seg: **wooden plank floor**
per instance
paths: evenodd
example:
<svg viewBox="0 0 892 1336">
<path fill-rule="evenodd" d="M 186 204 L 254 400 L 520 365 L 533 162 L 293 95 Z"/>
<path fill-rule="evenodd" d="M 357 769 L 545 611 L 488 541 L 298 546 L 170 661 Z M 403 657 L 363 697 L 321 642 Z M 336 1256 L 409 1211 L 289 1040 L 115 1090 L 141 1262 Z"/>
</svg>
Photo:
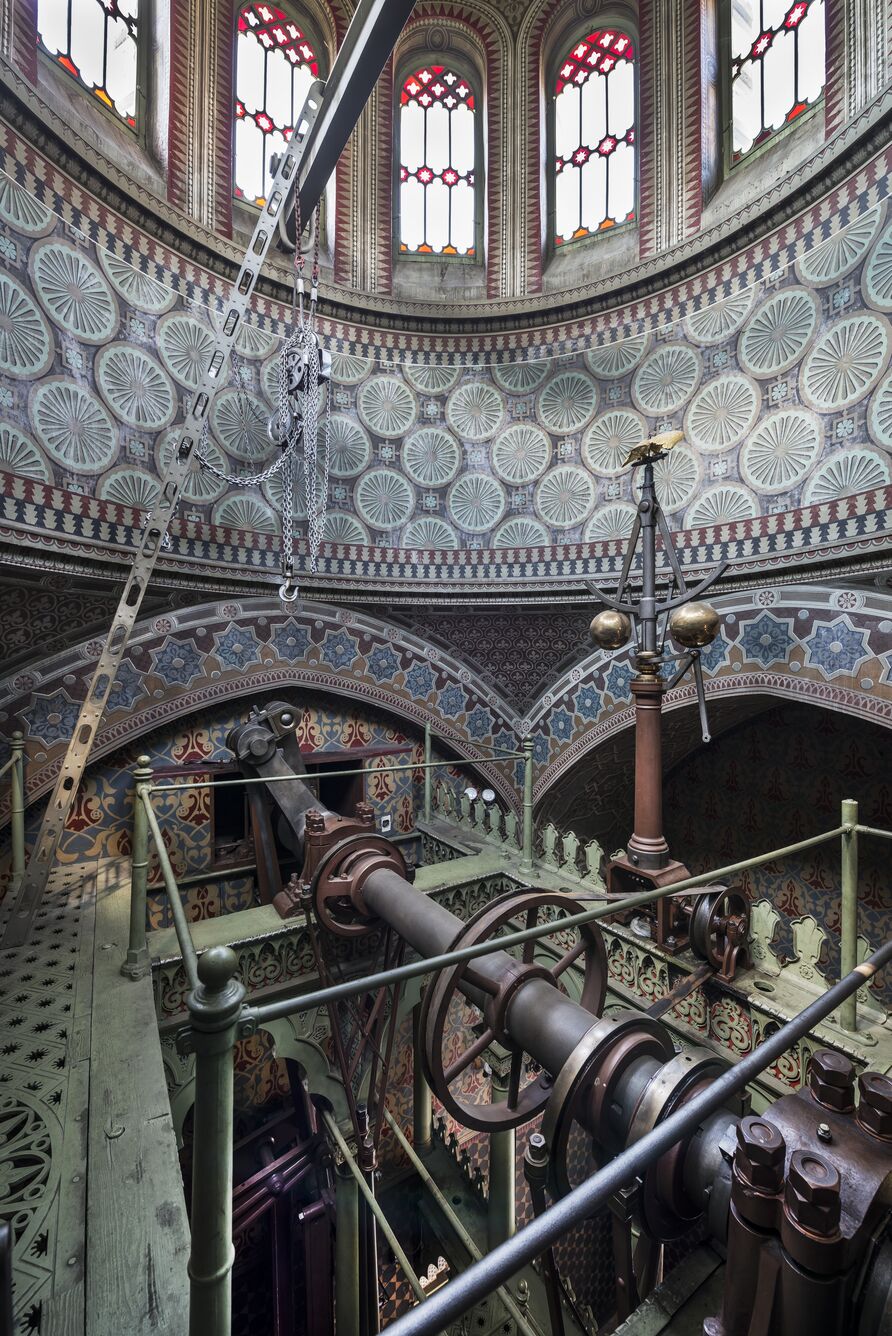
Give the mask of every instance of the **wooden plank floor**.
<svg viewBox="0 0 892 1336">
<path fill-rule="evenodd" d="M 188 1229 L 149 978 L 133 984 L 118 973 L 126 946 L 129 894 L 127 865 L 80 865 L 53 873 L 27 945 L 0 954 L 0 1167 L 22 1147 L 36 1148 L 32 1178 L 16 1185 L 23 1198 L 3 1202 L 15 1216 L 14 1293 L 19 1329 L 40 1336 L 118 1336 L 121 1332 L 173 1336 L 187 1332 L 187 1283 Z"/>
</svg>

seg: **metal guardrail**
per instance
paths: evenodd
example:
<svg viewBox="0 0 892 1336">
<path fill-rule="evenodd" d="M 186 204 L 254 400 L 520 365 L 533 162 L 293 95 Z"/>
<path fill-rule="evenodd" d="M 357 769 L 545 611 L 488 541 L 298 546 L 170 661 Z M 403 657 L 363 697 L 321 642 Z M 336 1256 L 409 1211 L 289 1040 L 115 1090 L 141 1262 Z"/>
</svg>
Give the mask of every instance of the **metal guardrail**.
<svg viewBox="0 0 892 1336">
<path fill-rule="evenodd" d="M 195 1053 L 195 1155 L 193 1160 L 190 1331 L 196 1336 L 231 1336 L 233 1073 L 233 1051 L 238 1040 L 270 1022 L 483 956 L 495 949 L 489 941 L 277 1002 L 247 1006 L 245 986 L 237 979 L 238 959 L 230 947 L 216 947 L 197 955 L 180 892 L 152 805 L 153 787 L 147 757 L 140 757 L 135 776 L 130 942 L 122 972 L 136 979 L 150 969 L 146 941 L 146 894 L 150 837 L 154 842 L 190 989 L 187 999 L 190 1024 L 179 1036 L 181 1051 Z M 892 832 L 859 824 L 857 802 L 843 800 L 840 825 L 828 831 L 661 888 L 603 901 L 592 909 L 499 937 L 502 950 L 554 933 L 557 924 L 570 930 L 840 839 L 841 851 L 841 980 L 679 1112 L 565 1198 L 392 1326 L 394 1336 L 431 1336 L 483 1296 L 498 1288 L 521 1266 L 536 1257 L 577 1220 L 587 1215 L 637 1172 L 643 1159 L 657 1158 L 679 1137 L 683 1119 L 717 1109 L 732 1090 L 741 1088 L 839 1005 L 842 1027 L 854 1032 L 857 1024 L 856 993 L 892 956 L 892 942 L 857 967 L 858 836 L 892 838 Z M 530 773 L 529 800 L 532 809 L 531 746 L 524 745 L 525 780 Z M 341 1132 L 328 1115 L 325 1123 L 344 1154 Z M 421 1286 L 406 1259 L 406 1275 L 418 1296 Z M 525 834 L 523 855 L 532 854 L 532 829 L 528 843 Z M 391 1227 L 378 1220 L 386 1236 Z"/>
<path fill-rule="evenodd" d="M 0 781 L 9 775 L 11 795 L 10 810 L 11 850 L 11 868 L 13 879 L 16 883 L 24 876 L 26 864 L 25 831 L 24 816 L 25 811 L 24 794 L 24 737 L 21 731 L 17 730 L 10 735 L 10 756 L 0 769 Z"/>
</svg>

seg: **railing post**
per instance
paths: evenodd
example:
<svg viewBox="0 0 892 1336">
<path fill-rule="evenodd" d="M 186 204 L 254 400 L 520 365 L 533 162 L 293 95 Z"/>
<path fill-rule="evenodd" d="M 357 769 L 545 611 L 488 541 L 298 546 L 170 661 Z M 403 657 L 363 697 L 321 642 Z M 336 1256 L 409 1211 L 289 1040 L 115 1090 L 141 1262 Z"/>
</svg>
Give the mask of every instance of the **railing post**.
<svg viewBox="0 0 892 1336">
<path fill-rule="evenodd" d="M 421 1059 L 421 1049 L 423 1038 L 420 1028 L 421 1006 L 417 1005 L 413 1010 L 413 1140 L 416 1153 L 421 1156 L 428 1154 L 432 1148 L 432 1094 L 424 1076 Z"/>
<path fill-rule="evenodd" d="M 424 821 L 430 821 L 432 814 L 432 787 L 433 773 L 431 768 L 432 756 L 431 725 L 426 722 L 424 732 L 424 762 L 425 766 L 424 775 Z"/>
<path fill-rule="evenodd" d="M 231 1336 L 231 1275 L 234 1258 L 232 1223 L 234 1050 L 245 989 L 234 977 L 238 966 L 237 957 L 230 947 L 214 947 L 203 953 L 198 962 L 199 985 L 187 997 L 191 1026 L 185 1041 L 195 1054 L 194 1146 L 192 1172 L 189 1336 Z"/>
<path fill-rule="evenodd" d="M 841 835 L 841 908 L 840 931 L 840 978 L 846 977 L 857 966 L 858 909 L 858 804 L 856 800 L 844 799 L 841 805 L 841 824 L 850 828 Z M 857 1026 L 857 996 L 854 992 L 840 1004 L 840 1022 L 843 1028 L 855 1033 Z"/>
<path fill-rule="evenodd" d="M 521 870 L 528 872 L 533 870 L 533 739 L 528 737 L 523 740 L 524 763 L 522 853 Z"/>
<path fill-rule="evenodd" d="M 11 806 L 10 810 L 12 853 L 12 873 L 14 878 L 23 877 L 25 872 L 24 789 L 24 737 L 21 731 L 17 730 L 12 733 L 11 742 L 12 763 L 11 772 Z"/>
<path fill-rule="evenodd" d="M 357 1184 L 347 1164 L 338 1164 L 335 1172 L 336 1188 L 335 1197 L 336 1219 L 335 1248 L 335 1325 L 338 1336 L 350 1336 L 360 1331 L 359 1274 L 359 1205 Z"/>
<path fill-rule="evenodd" d="M 492 1250 L 516 1232 L 515 1167 L 516 1145 L 515 1132 L 513 1128 L 505 1131 L 491 1132 L 489 1138 L 489 1185 L 487 1211 L 487 1239 L 488 1251 Z M 491 1078 L 493 1103 L 506 1099 L 508 1094 L 508 1072 L 494 1070 Z"/>
<path fill-rule="evenodd" d="M 140 755 L 134 773 L 131 890 L 130 908 L 129 944 L 125 960 L 120 973 L 134 980 L 144 977 L 150 967 L 146 937 L 146 907 L 149 852 L 149 827 L 142 796 L 151 783 L 153 777 L 148 755 Z"/>
</svg>

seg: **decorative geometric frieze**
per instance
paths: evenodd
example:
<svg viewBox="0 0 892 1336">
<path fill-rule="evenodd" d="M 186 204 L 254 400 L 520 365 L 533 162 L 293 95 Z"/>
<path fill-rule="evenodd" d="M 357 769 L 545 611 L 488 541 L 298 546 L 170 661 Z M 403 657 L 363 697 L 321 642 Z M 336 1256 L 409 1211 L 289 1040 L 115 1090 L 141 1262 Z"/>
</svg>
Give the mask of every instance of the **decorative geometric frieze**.
<svg viewBox="0 0 892 1336">
<path fill-rule="evenodd" d="M 331 361 L 331 377 L 334 382 L 345 385 L 356 385 L 366 379 L 372 369 L 373 363 L 368 359 L 334 351 Z"/>
<path fill-rule="evenodd" d="M 15 184 L 6 176 L 0 176 L 0 219 L 16 231 L 28 237 L 41 237 L 53 230 L 57 221 L 56 215 L 37 200 L 32 195 Z"/>
<path fill-rule="evenodd" d="M 740 451 L 739 462 L 741 474 L 757 491 L 769 493 L 786 491 L 799 483 L 806 475 L 818 458 L 822 447 L 822 423 L 816 415 L 803 408 L 783 409 L 764 418 Z"/>
<path fill-rule="evenodd" d="M 794 365 L 802 355 L 814 335 L 818 318 L 818 302 L 814 294 L 802 287 L 789 287 L 771 295 L 761 304 L 747 322 L 738 340 L 738 357 L 743 368 L 758 378 L 774 376 Z"/>
<path fill-rule="evenodd" d="M 235 345 L 238 354 L 249 359 L 258 360 L 266 357 L 276 344 L 276 339 L 269 331 L 260 329 L 257 325 L 243 319 L 236 334 Z"/>
</svg>

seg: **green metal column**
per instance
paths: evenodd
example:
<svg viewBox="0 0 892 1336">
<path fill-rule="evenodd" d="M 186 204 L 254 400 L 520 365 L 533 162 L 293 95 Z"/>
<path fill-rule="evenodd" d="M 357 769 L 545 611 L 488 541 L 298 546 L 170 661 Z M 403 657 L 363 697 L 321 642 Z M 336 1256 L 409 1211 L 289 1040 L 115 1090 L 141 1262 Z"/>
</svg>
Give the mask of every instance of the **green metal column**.
<svg viewBox="0 0 892 1336">
<path fill-rule="evenodd" d="M 523 740 L 524 763 L 524 772 L 522 850 L 521 870 L 527 872 L 533 870 L 533 739 L 528 737 Z"/>
<path fill-rule="evenodd" d="M 857 965 L 858 910 L 858 802 L 847 798 L 841 805 L 841 824 L 846 827 L 841 836 L 841 870 L 840 979 L 849 974 Z M 857 1027 L 857 1008 L 856 993 L 852 993 L 840 1005 L 840 1021 L 843 1028 L 855 1033 Z"/>
<path fill-rule="evenodd" d="M 421 1009 L 420 1005 L 413 1008 L 413 1141 L 416 1152 L 420 1155 L 428 1154 L 432 1147 L 432 1095 L 422 1069 L 421 1054 L 422 1036 L 420 1030 L 420 1019 Z"/>
<path fill-rule="evenodd" d="M 489 1139 L 489 1187 L 487 1221 L 487 1235 L 488 1251 L 492 1250 L 516 1232 L 515 1171 L 516 1142 L 514 1129 L 491 1133 Z M 507 1069 L 504 1073 L 493 1071 L 492 1080 L 493 1103 L 505 1100 L 508 1092 Z"/>
<path fill-rule="evenodd" d="M 140 755 L 134 773 L 132 855 L 129 942 L 126 957 L 121 969 L 122 974 L 134 980 L 142 978 L 150 968 L 146 939 L 146 904 L 149 851 L 149 831 L 147 814 L 141 796 L 151 784 L 152 774 L 148 755 Z"/>
<path fill-rule="evenodd" d="M 424 728 L 424 820 L 430 821 L 432 813 L 432 790 L 433 774 L 431 766 L 432 757 L 431 728 L 429 722 Z"/>
<path fill-rule="evenodd" d="M 335 1319 L 337 1336 L 356 1336 L 360 1329 L 359 1284 L 359 1205 L 357 1184 L 348 1165 L 342 1162 L 336 1168 L 336 1192 Z"/>
<path fill-rule="evenodd" d="M 17 730 L 12 733 L 11 740 L 12 763 L 10 776 L 11 784 L 11 805 L 10 809 L 13 877 L 22 877 L 25 872 L 24 795 L 24 738 L 21 731 Z"/>
<path fill-rule="evenodd" d="M 199 984 L 187 997 L 192 1032 L 185 1037 L 195 1056 L 194 1146 L 192 1175 L 189 1336 L 231 1336 L 231 1275 L 234 1258 L 232 1223 L 234 1050 L 245 989 L 234 977 L 238 966 L 237 957 L 230 947 L 214 947 L 203 953 L 197 964 Z"/>
</svg>

